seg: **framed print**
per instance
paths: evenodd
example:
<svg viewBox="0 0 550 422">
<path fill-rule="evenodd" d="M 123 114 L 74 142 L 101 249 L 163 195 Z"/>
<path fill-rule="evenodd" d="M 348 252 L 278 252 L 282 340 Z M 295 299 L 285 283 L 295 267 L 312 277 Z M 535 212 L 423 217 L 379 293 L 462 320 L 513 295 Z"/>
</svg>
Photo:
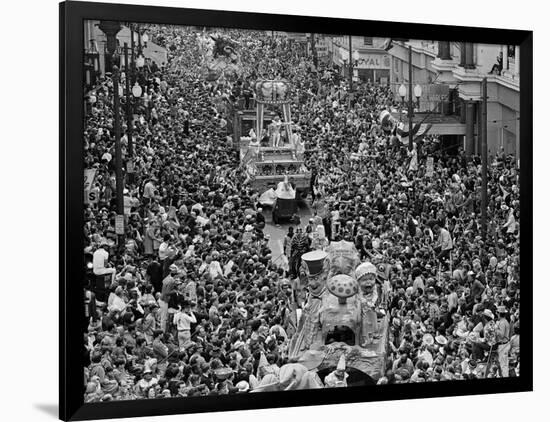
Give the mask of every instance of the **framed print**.
<svg viewBox="0 0 550 422">
<path fill-rule="evenodd" d="M 78 2 L 60 3 L 60 211 L 60 314 L 60 419 L 77 420 L 525 391 L 532 390 L 532 32 L 524 31 Z"/>
</svg>

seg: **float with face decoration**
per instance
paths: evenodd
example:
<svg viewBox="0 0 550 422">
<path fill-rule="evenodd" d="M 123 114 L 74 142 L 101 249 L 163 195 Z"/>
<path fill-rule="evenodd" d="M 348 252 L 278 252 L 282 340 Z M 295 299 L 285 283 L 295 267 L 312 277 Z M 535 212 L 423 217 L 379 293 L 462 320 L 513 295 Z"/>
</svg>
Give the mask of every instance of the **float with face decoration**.
<svg viewBox="0 0 550 422">
<path fill-rule="evenodd" d="M 374 287 L 377 270 L 372 263 L 361 263 L 357 250 L 350 241 L 331 242 L 326 251 L 316 250 L 303 255 L 300 276 L 301 284 L 307 287 L 310 294 L 304 307 L 295 336 L 291 340 L 289 350 L 289 358 L 318 372 L 321 379 L 336 367 L 341 356 L 345 356 L 347 371 L 354 375 L 349 380 L 350 385 L 364 385 L 374 383 L 383 375 L 388 336 L 388 324 L 386 315 L 378 315 L 374 310 L 377 305 Z"/>
</svg>

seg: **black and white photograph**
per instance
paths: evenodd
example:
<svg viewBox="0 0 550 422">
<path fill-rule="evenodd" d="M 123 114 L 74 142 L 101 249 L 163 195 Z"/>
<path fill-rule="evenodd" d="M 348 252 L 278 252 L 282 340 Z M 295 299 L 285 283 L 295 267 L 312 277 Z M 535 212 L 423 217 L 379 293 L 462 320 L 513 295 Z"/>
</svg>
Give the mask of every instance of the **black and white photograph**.
<svg viewBox="0 0 550 422">
<path fill-rule="evenodd" d="M 83 22 L 84 192 L 84 243 L 85 269 L 83 314 L 85 355 L 82 376 L 85 403 L 340 388 L 372 385 L 382 390 L 387 385 L 520 377 L 520 127 L 520 47 L 516 45 L 418 39 L 329 34 L 89 20 Z"/>
</svg>

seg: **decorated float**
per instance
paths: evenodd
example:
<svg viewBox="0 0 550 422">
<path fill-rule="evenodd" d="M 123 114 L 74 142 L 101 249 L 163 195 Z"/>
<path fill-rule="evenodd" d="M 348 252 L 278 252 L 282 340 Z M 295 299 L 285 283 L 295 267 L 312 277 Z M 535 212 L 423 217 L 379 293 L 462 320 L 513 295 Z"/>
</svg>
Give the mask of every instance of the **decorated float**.
<svg viewBox="0 0 550 422">
<path fill-rule="evenodd" d="M 307 285 L 309 296 L 303 308 L 296 333 L 291 340 L 288 354 L 290 359 L 318 372 L 321 378 L 336 367 L 340 358 L 344 355 L 348 372 L 355 373 L 348 385 L 362 385 L 374 383 L 384 375 L 388 343 L 388 320 L 381 297 L 375 284 L 377 269 L 373 264 L 360 262 L 359 255 L 353 244 L 347 241 L 331 242 L 326 251 L 316 250 L 303 255 L 300 276 L 302 286 Z"/>
<path fill-rule="evenodd" d="M 294 133 L 291 118 L 290 107 L 291 103 L 290 96 L 291 86 L 284 80 L 262 80 L 255 83 L 255 111 L 240 111 L 236 113 L 234 125 L 234 140 L 240 151 L 241 165 L 247 176 L 250 183 L 260 192 L 264 192 L 270 189 L 275 189 L 286 177 L 294 187 L 298 198 L 307 196 L 311 175 L 303 160 L 304 149 L 299 133 Z M 282 109 L 282 118 L 278 115 Z"/>
</svg>

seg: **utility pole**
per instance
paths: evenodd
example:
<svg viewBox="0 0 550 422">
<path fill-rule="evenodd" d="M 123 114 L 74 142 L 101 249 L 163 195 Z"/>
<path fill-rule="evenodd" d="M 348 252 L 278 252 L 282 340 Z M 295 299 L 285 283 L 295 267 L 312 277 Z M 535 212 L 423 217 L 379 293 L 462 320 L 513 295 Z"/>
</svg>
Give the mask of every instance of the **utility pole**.
<svg viewBox="0 0 550 422">
<path fill-rule="evenodd" d="M 121 138 L 120 127 L 120 111 L 119 88 L 119 70 L 117 66 L 113 66 L 112 80 L 113 80 L 114 111 L 115 147 L 116 180 L 116 200 L 117 214 L 122 215 L 124 214 L 123 187 L 122 160 L 122 152 L 120 138 Z"/>
<path fill-rule="evenodd" d="M 101 21 L 99 25 L 100 30 L 106 34 L 108 59 L 112 66 L 113 96 L 115 144 L 115 167 L 116 189 L 116 206 L 117 214 L 115 222 L 115 231 L 118 236 L 118 245 L 120 249 L 124 248 L 124 210 L 123 187 L 124 182 L 122 168 L 122 154 L 120 138 L 121 138 L 120 129 L 120 112 L 119 89 L 119 67 L 113 64 L 113 59 L 117 52 L 117 34 L 122 28 L 119 22 L 115 21 Z"/>
<path fill-rule="evenodd" d="M 413 104 L 412 100 L 413 96 L 413 89 L 412 80 L 413 76 L 412 65 L 413 67 L 412 58 L 412 47 L 409 43 L 408 52 L 408 60 L 409 64 L 408 69 L 408 77 L 409 81 L 408 94 L 408 116 L 409 138 L 409 151 L 412 151 L 413 147 L 413 126 L 412 122 L 413 112 Z"/>
<path fill-rule="evenodd" d="M 127 125 L 128 147 L 128 153 L 131 159 L 133 156 L 133 147 L 132 134 L 133 130 L 132 119 L 132 100 L 130 78 L 131 71 L 130 69 L 128 57 L 128 47 L 127 43 L 124 43 L 124 55 L 126 75 L 125 79 L 126 99 L 126 111 Z"/>
<path fill-rule="evenodd" d="M 135 51 L 134 30 L 134 26 L 133 24 L 129 24 L 131 37 L 130 36 L 131 42 L 131 63 L 132 71 L 131 76 L 132 74 L 132 81 L 131 79 L 132 87 L 135 82 L 136 69 L 135 64 Z"/>
<path fill-rule="evenodd" d="M 349 78 L 350 90 L 350 94 L 353 90 L 353 66 L 352 47 L 352 37 L 350 34 L 349 39 Z"/>
<path fill-rule="evenodd" d="M 310 38 L 311 48 L 313 59 L 313 63 L 316 69 L 317 69 L 318 65 L 318 59 L 316 47 L 315 42 L 315 34 L 313 33 L 311 33 Z"/>
<path fill-rule="evenodd" d="M 482 127 L 481 150 L 482 173 L 481 210 L 481 228 L 483 241 L 486 241 L 487 225 L 487 195 L 488 183 L 487 179 L 488 163 L 487 129 L 487 78 L 485 77 L 482 81 Z"/>
<path fill-rule="evenodd" d="M 129 183 L 133 183 L 134 181 L 133 149 L 133 100 L 131 90 L 130 76 L 132 72 L 129 65 L 128 54 L 128 47 L 127 43 L 124 43 L 124 51 L 125 69 L 126 75 L 125 79 L 126 99 L 126 116 L 127 128 L 128 150 L 128 157 L 126 167 Z"/>
</svg>

